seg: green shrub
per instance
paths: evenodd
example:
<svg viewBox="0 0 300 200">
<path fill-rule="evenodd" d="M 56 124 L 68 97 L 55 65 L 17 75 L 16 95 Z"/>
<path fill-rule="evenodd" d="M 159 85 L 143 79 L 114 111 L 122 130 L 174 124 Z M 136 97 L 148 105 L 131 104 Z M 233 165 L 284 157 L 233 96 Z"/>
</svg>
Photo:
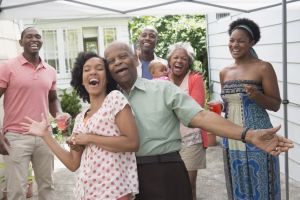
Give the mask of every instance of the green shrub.
<svg viewBox="0 0 300 200">
<path fill-rule="evenodd" d="M 80 112 L 82 107 L 81 102 L 75 90 L 72 90 L 72 91 L 68 93 L 66 89 L 64 89 L 60 92 L 63 92 L 59 95 L 60 99 L 61 105 L 63 112 L 66 112 L 68 113 L 73 117 L 71 118 L 75 118 L 78 113 Z"/>
</svg>

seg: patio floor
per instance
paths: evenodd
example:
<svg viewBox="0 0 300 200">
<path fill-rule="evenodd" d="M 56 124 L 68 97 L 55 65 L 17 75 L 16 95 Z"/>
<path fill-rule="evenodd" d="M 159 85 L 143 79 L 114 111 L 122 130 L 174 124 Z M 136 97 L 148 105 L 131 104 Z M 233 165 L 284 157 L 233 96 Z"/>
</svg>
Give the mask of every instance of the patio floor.
<svg viewBox="0 0 300 200">
<path fill-rule="evenodd" d="M 222 150 L 220 146 L 216 146 L 208 148 L 207 153 L 207 168 L 205 169 L 199 170 L 198 174 L 197 185 L 197 200 L 227 200 L 227 194 L 225 186 L 225 180 L 224 176 L 223 167 Z M 75 180 L 75 174 L 66 169 L 59 160 L 55 160 L 55 171 L 54 175 L 56 194 L 56 200 L 73 200 L 74 198 L 72 190 L 74 186 Z M 300 200 L 300 182 L 290 180 L 290 187 L 289 200 Z M 286 200 L 285 195 L 285 190 L 284 175 L 282 175 L 281 180 L 282 200 Z M 30 200 L 36 200 L 36 187 L 34 184 L 34 197 Z"/>
</svg>

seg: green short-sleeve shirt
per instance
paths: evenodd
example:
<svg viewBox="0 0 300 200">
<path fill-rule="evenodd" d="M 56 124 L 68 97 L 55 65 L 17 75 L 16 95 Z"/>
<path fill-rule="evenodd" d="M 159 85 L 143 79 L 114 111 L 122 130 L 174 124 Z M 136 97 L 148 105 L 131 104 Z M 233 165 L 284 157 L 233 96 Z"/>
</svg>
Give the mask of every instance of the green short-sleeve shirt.
<svg viewBox="0 0 300 200">
<path fill-rule="evenodd" d="M 199 112 L 203 110 L 191 97 L 186 94 L 178 87 L 169 81 L 161 80 L 149 80 L 141 78 L 137 78 L 137 79 L 129 94 L 123 94 L 127 97 L 134 112 L 139 132 L 140 142 L 140 147 L 137 156 L 159 155 L 180 150 L 181 146 L 181 138 L 179 126 L 179 120 L 185 125 L 188 126 L 192 118 Z"/>
</svg>

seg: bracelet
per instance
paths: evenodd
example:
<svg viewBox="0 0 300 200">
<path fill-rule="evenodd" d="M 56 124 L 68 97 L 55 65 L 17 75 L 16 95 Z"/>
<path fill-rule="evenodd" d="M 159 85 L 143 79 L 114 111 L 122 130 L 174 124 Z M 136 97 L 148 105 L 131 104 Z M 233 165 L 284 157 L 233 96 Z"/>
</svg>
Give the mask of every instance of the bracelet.
<svg viewBox="0 0 300 200">
<path fill-rule="evenodd" d="M 245 141 L 246 135 L 247 133 L 250 128 L 249 127 L 245 127 L 241 134 L 241 141 L 244 143 L 246 143 L 246 139 Z"/>
</svg>

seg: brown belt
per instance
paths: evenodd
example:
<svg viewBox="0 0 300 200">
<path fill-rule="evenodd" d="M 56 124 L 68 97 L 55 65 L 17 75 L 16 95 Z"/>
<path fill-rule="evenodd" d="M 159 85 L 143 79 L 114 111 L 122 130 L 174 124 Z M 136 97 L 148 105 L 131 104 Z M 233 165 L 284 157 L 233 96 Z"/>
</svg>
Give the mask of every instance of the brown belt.
<svg viewBox="0 0 300 200">
<path fill-rule="evenodd" d="M 137 164 L 144 164 L 159 163 L 174 162 L 178 162 L 183 160 L 181 158 L 179 152 L 171 152 L 173 153 L 168 153 L 159 155 L 149 156 L 141 156 L 136 158 L 137 162 Z"/>
</svg>

